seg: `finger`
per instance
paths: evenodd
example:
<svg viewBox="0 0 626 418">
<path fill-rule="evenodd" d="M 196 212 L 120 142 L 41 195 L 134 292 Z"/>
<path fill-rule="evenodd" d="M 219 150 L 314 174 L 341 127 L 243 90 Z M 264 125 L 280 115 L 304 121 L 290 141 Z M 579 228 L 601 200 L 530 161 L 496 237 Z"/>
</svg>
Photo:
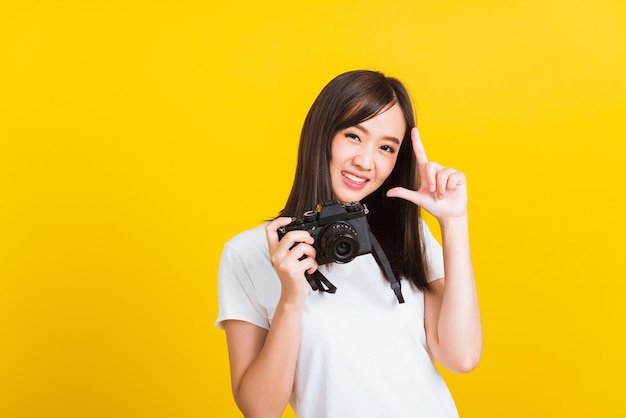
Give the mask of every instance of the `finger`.
<svg viewBox="0 0 626 418">
<path fill-rule="evenodd" d="M 425 152 L 418 129 L 414 126 L 411 131 L 411 136 L 412 144 L 414 152 L 416 159 L 418 172 L 421 185 L 426 185 L 428 184 L 426 176 L 426 172 L 425 167 L 427 162 L 427 158 Z"/>
<path fill-rule="evenodd" d="M 311 258 L 315 259 L 316 255 L 316 251 L 314 247 L 310 244 L 301 242 L 297 242 L 294 246 L 288 249 L 288 256 L 296 260 L 300 260 L 306 258 Z"/>
<path fill-rule="evenodd" d="M 307 273 L 312 274 L 317 270 L 319 266 L 314 256 L 312 257 L 308 257 L 304 259 L 300 262 L 302 266 Z"/>
<path fill-rule="evenodd" d="M 403 199 L 411 202 L 419 206 L 420 204 L 419 194 L 417 192 L 401 187 L 396 187 L 391 189 L 386 193 L 387 197 L 394 197 Z"/>
<path fill-rule="evenodd" d="M 303 273 L 310 265 L 310 261 L 303 265 L 301 262 L 310 258 L 315 259 L 315 250 L 303 243 L 297 243 L 293 248 L 285 248 L 280 245 L 277 248 L 271 255 L 270 260 L 274 269 L 278 272 L 287 272 L 291 276 Z"/>
<path fill-rule="evenodd" d="M 437 178 L 438 172 L 443 168 L 440 164 L 433 162 L 427 162 L 424 168 L 424 175 L 423 180 L 428 188 L 429 192 L 435 192 L 437 187 Z"/>
<path fill-rule="evenodd" d="M 314 267 L 312 267 L 306 270 L 306 273 L 311 274 L 312 274 L 319 268 L 316 266 Z"/>
<path fill-rule="evenodd" d="M 278 217 L 267 224 L 265 228 L 266 236 L 267 242 L 268 240 L 268 245 L 270 249 L 275 248 L 279 240 L 277 231 L 278 229 L 287 225 L 292 222 L 293 219 L 288 217 Z"/>
<path fill-rule="evenodd" d="M 292 257 L 296 260 L 306 254 L 302 251 L 308 251 L 309 255 L 311 251 L 304 248 L 307 246 L 312 249 L 311 245 L 314 241 L 313 237 L 306 231 L 302 230 L 295 230 L 287 233 L 280 241 L 270 248 L 270 252 L 272 263 L 275 265 L 281 264 L 281 260 Z M 296 249 L 296 251 L 292 253 L 291 249 Z M 299 245 L 303 243 L 306 245 Z"/>
<path fill-rule="evenodd" d="M 442 200 L 445 196 L 446 190 L 448 189 L 449 177 L 457 171 L 451 168 L 447 167 L 442 169 L 437 172 L 436 187 L 437 198 Z"/>
<path fill-rule="evenodd" d="M 413 127 L 411 133 L 411 137 L 415 155 L 417 160 L 418 165 L 421 166 L 427 163 L 428 161 L 424 147 L 421 138 L 419 131 L 417 127 Z"/>
<path fill-rule="evenodd" d="M 450 175 L 448 179 L 447 189 L 450 190 L 455 190 L 457 187 L 465 184 L 465 174 L 459 171 L 457 171 Z"/>
<path fill-rule="evenodd" d="M 296 246 L 301 243 L 309 244 L 309 245 L 313 244 L 314 240 L 308 231 L 300 230 L 295 230 L 289 232 L 283 236 L 279 243 L 278 243 L 273 247 L 273 251 L 284 255 L 290 250 Z"/>
</svg>

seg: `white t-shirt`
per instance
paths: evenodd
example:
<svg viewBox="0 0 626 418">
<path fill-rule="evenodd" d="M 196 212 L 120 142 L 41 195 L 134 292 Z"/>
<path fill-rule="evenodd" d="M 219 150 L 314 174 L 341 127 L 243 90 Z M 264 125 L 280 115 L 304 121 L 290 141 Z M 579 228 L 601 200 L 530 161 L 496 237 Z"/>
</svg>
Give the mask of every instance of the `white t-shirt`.
<svg viewBox="0 0 626 418">
<path fill-rule="evenodd" d="M 290 403 L 299 418 L 350 418 L 459 417 L 449 390 L 435 367 L 427 347 L 424 326 L 424 294 L 407 280 L 401 280 L 405 304 L 400 304 L 371 254 L 365 254 L 346 264 L 331 264 L 320 266 L 319 271 L 338 288 L 335 294 L 311 291 L 306 300 L 302 320 L 302 334 L 294 387 Z M 264 227 L 260 226 L 236 235 L 224 246 L 219 271 L 219 314 L 215 325 L 221 328 L 224 320 L 242 320 L 266 329 L 270 327 L 281 290 L 280 281 L 270 261 Z M 441 247 L 423 222 L 427 257 L 430 267 L 429 281 L 444 277 Z"/>
</svg>

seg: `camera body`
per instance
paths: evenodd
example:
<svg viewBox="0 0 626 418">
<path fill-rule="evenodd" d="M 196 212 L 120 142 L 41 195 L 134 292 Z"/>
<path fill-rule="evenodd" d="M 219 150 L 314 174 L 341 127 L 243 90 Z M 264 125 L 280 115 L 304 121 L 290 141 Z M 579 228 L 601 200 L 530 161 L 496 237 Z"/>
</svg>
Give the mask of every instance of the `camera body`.
<svg viewBox="0 0 626 418">
<path fill-rule="evenodd" d="M 369 228 L 366 216 L 369 210 L 359 202 L 355 201 L 344 204 L 334 201 L 318 204 L 315 210 L 308 211 L 287 225 L 278 229 L 279 240 L 287 233 L 294 230 L 307 230 L 314 239 L 313 246 L 316 250 L 316 260 L 319 265 L 327 264 L 332 262 L 345 263 L 352 261 L 355 257 L 372 252 L 372 247 Z"/>
</svg>

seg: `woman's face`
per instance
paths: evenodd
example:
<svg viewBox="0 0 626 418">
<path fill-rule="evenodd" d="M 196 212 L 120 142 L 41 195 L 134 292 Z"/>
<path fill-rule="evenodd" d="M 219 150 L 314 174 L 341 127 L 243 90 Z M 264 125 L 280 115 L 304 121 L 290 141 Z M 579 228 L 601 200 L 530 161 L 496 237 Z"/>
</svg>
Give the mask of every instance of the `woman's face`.
<svg viewBox="0 0 626 418">
<path fill-rule="evenodd" d="M 374 117 L 355 126 L 338 131 L 333 138 L 331 149 L 330 174 L 334 198 L 343 203 L 354 201 L 360 201 L 381 186 L 393 170 L 402 141 L 404 137 L 406 123 L 400 106 L 396 104 Z"/>
</svg>

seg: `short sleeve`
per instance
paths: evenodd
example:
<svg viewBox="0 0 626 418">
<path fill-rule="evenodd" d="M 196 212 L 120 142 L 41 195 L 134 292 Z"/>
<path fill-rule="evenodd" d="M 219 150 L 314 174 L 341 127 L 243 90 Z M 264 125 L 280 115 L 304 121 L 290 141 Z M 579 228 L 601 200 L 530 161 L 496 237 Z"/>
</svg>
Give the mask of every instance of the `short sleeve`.
<svg viewBox="0 0 626 418">
<path fill-rule="evenodd" d="M 218 297 L 219 313 L 215 325 L 219 328 L 223 328 L 223 322 L 227 320 L 238 320 L 245 321 L 269 330 L 269 321 L 261 303 L 259 302 L 252 275 L 243 259 L 230 246 L 226 245 L 223 250 L 220 261 L 218 276 Z"/>
<path fill-rule="evenodd" d="M 427 224 L 422 220 L 420 220 L 423 233 L 425 254 L 425 258 L 428 265 L 427 272 L 427 279 L 429 283 L 445 276 L 443 258 L 443 251 L 441 245 L 432 234 Z"/>
</svg>

